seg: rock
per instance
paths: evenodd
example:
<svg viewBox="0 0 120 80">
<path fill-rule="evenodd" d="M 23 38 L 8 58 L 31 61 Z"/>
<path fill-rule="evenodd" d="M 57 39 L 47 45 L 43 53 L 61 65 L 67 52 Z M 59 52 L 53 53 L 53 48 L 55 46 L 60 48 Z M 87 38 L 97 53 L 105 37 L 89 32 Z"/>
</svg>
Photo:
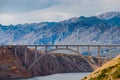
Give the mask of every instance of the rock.
<svg viewBox="0 0 120 80">
<path fill-rule="evenodd" d="M 0 48 L 0 79 L 4 80 L 5 77 L 5 80 L 8 78 L 8 79 L 11 78 L 17 78 L 26 77 L 26 78 L 31 76 L 31 75 L 27 73 L 25 68 L 22 64 L 21 60 L 17 57 L 14 56 L 11 50 L 12 49 L 10 49 L 6 47 L 4 48 Z"/>
<path fill-rule="evenodd" d="M 0 76 L 6 76 L 7 74 L 9 78 L 24 78 L 37 76 L 50 75 L 48 74 L 60 73 L 77 72 L 89 72 L 93 71 L 98 67 L 97 64 L 97 59 L 92 57 L 90 58 L 91 60 L 87 57 L 84 57 L 80 55 L 76 54 L 72 55 L 70 54 L 54 53 L 46 53 L 39 50 L 37 52 L 33 49 L 26 48 L 27 57 L 27 61 L 25 65 L 25 48 L 23 47 L 17 47 L 15 51 L 15 48 L 11 46 L 12 47 L 0 47 Z M 35 64 L 28 70 L 28 69 L 34 61 Z M 35 53 L 37 53 L 37 59 L 36 59 L 35 58 Z M 94 63 L 94 66 L 90 65 Z M 3 74 L 1 75 L 1 73 L 5 73 Z M 35 59 L 36 60 L 38 60 L 36 61 L 35 63 Z M 17 55 L 15 53 L 16 51 Z"/>
</svg>

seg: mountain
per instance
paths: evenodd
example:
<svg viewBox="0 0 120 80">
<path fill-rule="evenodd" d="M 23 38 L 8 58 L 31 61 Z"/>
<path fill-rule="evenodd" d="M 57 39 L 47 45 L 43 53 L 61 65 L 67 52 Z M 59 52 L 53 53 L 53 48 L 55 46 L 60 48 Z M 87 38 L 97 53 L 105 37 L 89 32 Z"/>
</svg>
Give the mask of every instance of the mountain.
<svg viewBox="0 0 120 80">
<path fill-rule="evenodd" d="M 120 19 L 120 12 L 115 12 L 117 11 L 113 12 L 110 12 L 104 13 L 100 15 L 97 16 L 97 18 L 102 19 L 108 20 L 114 18 L 115 17 L 119 17 Z"/>
<path fill-rule="evenodd" d="M 93 72 L 89 75 L 83 79 L 81 80 L 120 80 L 120 54 L 119 56 L 113 59 L 102 66 Z"/>
<path fill-rule="evenodd" d="M 42 44 L 40 45 L 47 44 L 75 44 L 73 45 L 78 44 L 120 44 L 120 12 L 109 12 L 100 15 L 88 17 L 80 16 L 82 17 L 76 17 L 66 20 L 59 22 L 44 22 L 38 23 L 26 24 L 20 25 L 22 24 L 14 25 L 10 25 L 6 26 L 0 25 L 0 44 L 3 45 L 18 44 L 22 45 L 23 44 Z"/>
</svg>

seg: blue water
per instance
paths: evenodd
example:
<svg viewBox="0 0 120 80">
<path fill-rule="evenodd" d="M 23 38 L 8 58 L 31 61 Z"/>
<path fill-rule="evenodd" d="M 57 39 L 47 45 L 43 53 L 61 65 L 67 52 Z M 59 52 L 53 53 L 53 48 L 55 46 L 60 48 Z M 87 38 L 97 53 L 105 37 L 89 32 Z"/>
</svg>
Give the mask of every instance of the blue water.
<svg viewBox="0 0 120 80">
<path fill-rule="evenodd" d="M 89 74 L 91 73 L 89 72 L 85 73 L 66 73 L 56 74 L 45 76 L 40 77 L 36 77 L 28 79 L 21 79 L 24 80 L 80 80 Z"/>
</svg>

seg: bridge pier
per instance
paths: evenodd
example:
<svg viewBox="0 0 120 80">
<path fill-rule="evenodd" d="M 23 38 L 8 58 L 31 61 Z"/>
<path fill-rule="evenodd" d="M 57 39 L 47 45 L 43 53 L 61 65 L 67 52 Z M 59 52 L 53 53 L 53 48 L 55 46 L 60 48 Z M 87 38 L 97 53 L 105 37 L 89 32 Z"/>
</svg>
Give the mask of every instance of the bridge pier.
<svg viewBox="0 0 120 80">
<path fill-rule="evenodd" d="M 109 46 L 108 55 L 108 60 L 112 59 L 111 58 L 111 54 L 110 56 L 111 52 L 111 46 Z"/>
<path fill-rule="evenodd" d="M 24 51 L 24 63 L 27 68 L 27 46 L 24 46 L 25 50 Z"/>
<path fill-rule="evenodd" d="M 46 45 L 45 45 L 45 50 L 46 54 L 48 50 L 48 46 Z"/>
<path fill-rule="evenodd" d="M 57 50 L 58 47 L 59 46 L 55 46 Z"/>
<path fill-rule="evenodd" d="M 17 46 L 15 46 L 14 49 L 14 54 L 16 58 L 17 56 Z"/>
<path fill-rule="evenodd" d="M 79 48 L 79 46 L 77 46 L 77 52 L 80 53 Z"/>
<path fill-rule="evenodd" d="M 88 55 L 91 56 L 90 51 L 90 47 L 88 45 Z"/>
<path fill-rule="evenodd" d="M 35 61 L 37 58 L 37 46 L 35 46 Z"/>
<path fill-rule="evenodd" d="M 68 49 L 68 46 L 66 46 L 66 49 Z"/>
<path fill-rule="evenodd" d="M 100 48 L 102 47 L 98 46 L 98 65 L 101 66 L 101 59 L 100 55 L 101 53 Z"/>
</svg>

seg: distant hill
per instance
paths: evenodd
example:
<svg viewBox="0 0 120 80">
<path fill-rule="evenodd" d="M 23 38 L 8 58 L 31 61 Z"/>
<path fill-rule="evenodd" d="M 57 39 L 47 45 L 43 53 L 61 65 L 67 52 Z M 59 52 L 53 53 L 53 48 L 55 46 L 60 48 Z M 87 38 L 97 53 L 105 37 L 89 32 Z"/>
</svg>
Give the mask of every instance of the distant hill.
<svg viewBox="0 0 120 80">
<path fill-rule="evenodd" d="M 120 44 L 120 12 L 107 12 L 109 13 L 104 13 L 99 15 L 88 17 L 80 16 L 82 17 L 76 17 L 66 20 L 59 22 L 43 22 L 39 23 L 25 24 L 21 25 L 21 24 L 16 25 L 12 25 L 6 26 L 0 25 L 0 45 L 15 44 L 72 44 L 70 45 L 75 44 L 73 45 L 78 44 Z"/>
<path fill-rule="evenodd" d="M 113 59 L 105 64 L 101 67 L 96 70 L 92 73 L 83 79 L 81 80 L 120 80 L 120 54 L 117 58 Z"/>
</svg>

